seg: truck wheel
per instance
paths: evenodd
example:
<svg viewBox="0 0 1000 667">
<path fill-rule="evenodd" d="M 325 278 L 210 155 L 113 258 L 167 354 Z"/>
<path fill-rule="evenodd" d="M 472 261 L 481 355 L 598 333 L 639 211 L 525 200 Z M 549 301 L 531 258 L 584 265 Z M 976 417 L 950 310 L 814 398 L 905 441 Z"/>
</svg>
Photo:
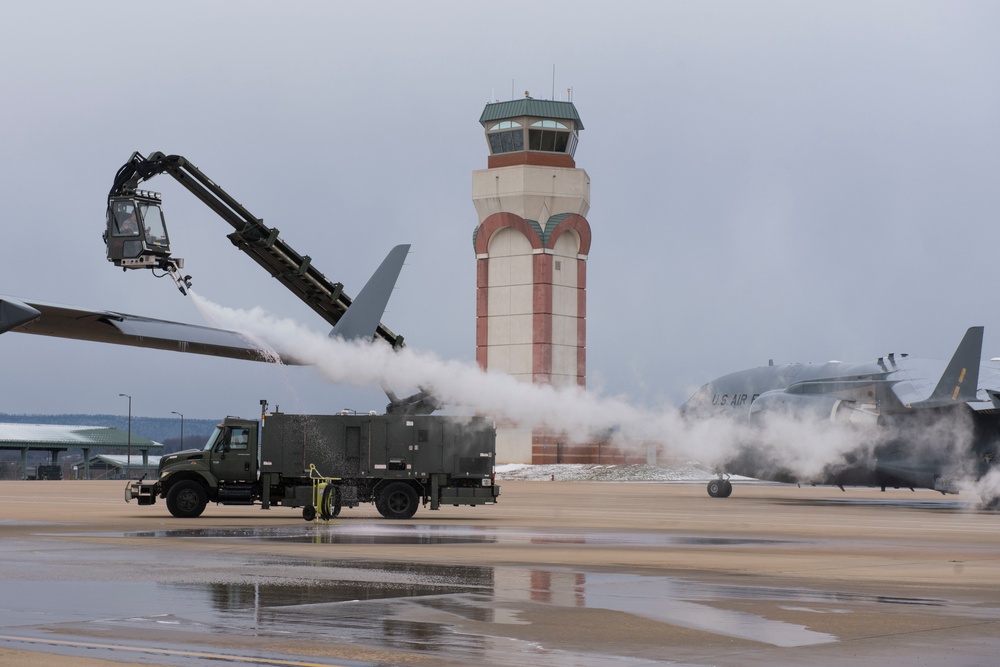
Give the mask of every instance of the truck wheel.
<svg viewBox="0 0 1000 667">
<path fill-rule="evenodd" d="M 302 515 L 304 520 L 311 522 L 316 518 L 316 511 L 315 507 L 311 505 L 303 506 Z"/>
<path fill-rule="evenodd" d="M 180 518 L 192 518 L 200 516 L 203 512 L 207 504 L 207 493 L 202 485 L 192 480 L 183 480 L 172 485 L 167 494 L 166 500 L 167 508 L 173 516 Z"/>
<path fill-rule="evenodd" d="M 391 519 L 401 520 L 410 519 L 416 512 L 419 499 L 415 490 L 408 484 L 401 482 L 395 482 L 385 487 L 379 495 L 379 501 L 375 504 L 384 518 Z"/>
<path fill-rule="evenodd" d="M 332 484 L 328 484 L 324 490 L 323 496 L 321 502 L 321 517 L 327 521 L 338 516 L 341 510 L 341 494 L 339 486 Z"/>
</svg>

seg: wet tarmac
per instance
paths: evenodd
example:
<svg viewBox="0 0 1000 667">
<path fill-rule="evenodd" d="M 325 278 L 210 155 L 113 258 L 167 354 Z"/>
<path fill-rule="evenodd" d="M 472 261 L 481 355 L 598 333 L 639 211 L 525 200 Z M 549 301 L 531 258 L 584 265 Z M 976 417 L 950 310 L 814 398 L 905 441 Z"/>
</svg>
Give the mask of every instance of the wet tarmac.
<svg viewBox="0 0 1000 667">
<path fill-rule="evenodd" d="M 434 661 L 522 667 L 526 664 L 569 665 L 651 665 L 680 663 L 627 652 L 615 655 L 547 647 L 505 631 L 529 624 L 540 607 L 614 612 L 673 626 L 776 647 L 803 647 L 841 641 L 835 634 L 729 607 L 741 601 L 777 604 L 781 609 L 806 615 L 854 613 L 892 607 L 933 607 L 937 613 L 999 620 L 1000 609 L 942 599 L 712 583 L 685 578 L 571 569 L 228 556 L 225 548 L 207 553 L 170 552 L 170 558 L 143 546 L 151 540 L 199 540 L 335 544 L 406 545 L 479 543 L 605 545 L 655 547 L 776 545 L 789 541 L 641 533 L 540 532 L 468 527 L 360 524 L 313 524 L 261 527 L 177 529 L 115 533 L 73 533 L 76 538 L 130 538 L 136 546 L 126 550 L 84 543 L 71 550 L 53 550 L 42 533 L 20 542 L 6 541 L 0 549 L 3 599 L 0 603 L 0 646 L 23 648 L 43 641 L 49 651 L 69 656 L 96 656 L 190 667 L 251 659 L 257 664 L 307 664 L 374 665 L 382 662 L 328 661 L 265 650 L 203 650 L 198 635 L 279 640 L 379 648 L 400 655 L 415 655 Z M 112 646 L 79 639 L 106 636 L 138 638 Z M 31 553 L 31 560 L 17 559 L 16 554 Z"/>
<path fill-rule="evenodd" d="M 514 521 L 389 522 L 357 515 L 328 523 L 306 523 L 291 515 L 245 510 L 188 522 L 146 516 L 129 507 L 117 520 L 73 523 L 57 509 L 54 520 L 0 518 L 0 664 L 5 649 L 140 664 L 198 667 L 224 664 L 381 666 L 385 665 L 586 666 L 849 664 L 849 655 L 885 665 L 921 664 L 986 665 L 1000 652 L 1000 599 L 981 583 L 995 581 L 1000 530 L 992 519 L 957 506 L 923 508 L 928 498 L 808 498 L 763 489 L 761 499 L 726 504 L 697 497 L 649 507 L 648 490 L 614 489 L 615 500 L 634 492 L 635 510 L 625 522 L 600 506 L 555 515 L 543 525 L 524 525 L 517 507 Z M 595 491 L 588 486 L 574 502 L 578 506 Z M 591 528 L 573 517 L 587 515 Z"/>
</svg>

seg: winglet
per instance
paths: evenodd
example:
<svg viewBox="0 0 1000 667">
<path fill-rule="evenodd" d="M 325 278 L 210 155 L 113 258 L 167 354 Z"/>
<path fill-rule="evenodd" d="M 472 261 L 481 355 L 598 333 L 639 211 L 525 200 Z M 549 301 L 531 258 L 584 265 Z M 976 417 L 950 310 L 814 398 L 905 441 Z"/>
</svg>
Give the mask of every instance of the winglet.
<svg viewBox="0 0 1000 667">
<path fill-rule="evenodd" d="M 37 318 L 41 315 L 40 311 L 18 300 L 9 297 L 5 297 L 0 300 L 0 333 L 4 333 L 29 322 Z"/>
<path fill-rule="evenodd" d="M 969 328 L 933 392 L 928 399 L 913 405 L 913 407 L 936 407 L 961 402 L 976 401 L 979 371 L 981 360 L 984 328 L 980 326 Z"/>
<path fill-rule="evenodd" d="M 407 243 L 392 249 L 329 334 L 332 337 L 369 340 L 373 337 L 382 317 L 410 247 Z"/>
</svg>

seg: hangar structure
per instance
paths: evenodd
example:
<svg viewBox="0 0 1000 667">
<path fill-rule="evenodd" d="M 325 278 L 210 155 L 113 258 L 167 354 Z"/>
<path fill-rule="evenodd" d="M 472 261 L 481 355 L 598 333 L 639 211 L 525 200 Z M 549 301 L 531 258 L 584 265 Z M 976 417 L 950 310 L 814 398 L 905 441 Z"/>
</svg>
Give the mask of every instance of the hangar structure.
<svg viewBox="0 0 1000 667">
<path fill-rule="evenodd" d="M 15 450 L 21 452 L 21 479 L 28 479 L 28 452 L 49 452 L 51 465 L 58 465 L 58 454 L 73 449 L 82 449 L 84 465 L 83 479 L 90 479 L 90 459 L 94 450 L 127 454 L 131 451 L 131 457 L 142 460 L 142 470 L 148 474 L 150 463 L 149 450 L 162 450 L 163 444 L 112 427 L 3 423 L 0 426 L 0 450 Z"/>
<path fill-rule="evenodd" d="M 91 479 L 133 479 L 144 474 L 144 464 L 155 468 L 159 466 L 161 456 L 149 456 L 147 461 L 140 461 L 138 457 L 133 456 L 131 462 L 126 455 L 116 454 L 98 454 L 90 457 L 86 462 L 87 473 Z"/>
</svg>

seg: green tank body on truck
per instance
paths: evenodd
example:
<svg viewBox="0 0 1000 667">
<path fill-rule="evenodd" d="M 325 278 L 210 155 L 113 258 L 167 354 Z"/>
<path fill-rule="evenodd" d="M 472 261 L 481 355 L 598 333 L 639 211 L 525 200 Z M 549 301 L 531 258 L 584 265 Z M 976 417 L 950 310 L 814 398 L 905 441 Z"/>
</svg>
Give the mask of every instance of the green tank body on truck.
<svg viewBox="0 0 1000 667">
<path fill-rule="evenodd" d="M 276 412 L 264 415 L 260 421 L 228 417 L 218 426 L 202 450 L 188 450 L 161 457 L 156 479 L 130 482 L 125 491 L 125 500 L 148 506 L 163 498 L 174 517 L 199 517 L 209 502 L 227 505 L 287 506 L 301 509 L 305 520 L 336 517 L 342 509 L 372 502 L 385 519 L 410 519 L 421 504 L 435 511 L 442 506 L 496 504 L 501 488 L 495 484 L 495 427 L 491 421 L 481 417 L 462 418 L 425 415 L 295 415 Z"/>
</svg>

